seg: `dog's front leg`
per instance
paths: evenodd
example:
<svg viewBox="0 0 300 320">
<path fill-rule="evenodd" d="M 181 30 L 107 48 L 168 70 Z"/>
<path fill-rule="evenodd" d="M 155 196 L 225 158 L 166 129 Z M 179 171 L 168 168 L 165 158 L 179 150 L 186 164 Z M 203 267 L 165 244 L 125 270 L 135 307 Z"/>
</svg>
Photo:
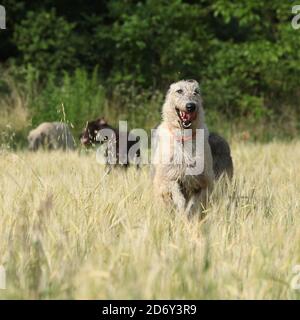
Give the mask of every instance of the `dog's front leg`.
<svg viewBox="0 0 300 320">
<path fill-rule="evenodd" d="M 197 194 L 193 194 L 189 200 L 186 207 L 185 212 L 187 216 L 188 216 L 192 215 L 195 211 L 197 204 L 198 200 L 197 198 L 199 197 L 199 193 L 195 193 Z"/>
<path fill-rule="evenodd" d="M 179 211 L 183 213 L 185 210 L 186 200 L 181 190 L 179 183 L 176 181 L 174 181 L 171 186 L 171 191 L 172 199 L 175 205 Z"/>
</svg>

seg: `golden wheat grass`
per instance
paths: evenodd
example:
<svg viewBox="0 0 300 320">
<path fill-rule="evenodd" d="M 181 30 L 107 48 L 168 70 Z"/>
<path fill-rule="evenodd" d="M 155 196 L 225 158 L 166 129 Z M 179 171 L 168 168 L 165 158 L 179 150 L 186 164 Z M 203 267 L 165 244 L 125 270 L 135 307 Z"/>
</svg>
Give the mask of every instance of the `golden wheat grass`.
<svg viewBox="0 0 300 320">
<path fill-rule="evenodd" d="M 85 299 L 89 298 L 160 299 L 178 298 L 207 299 L 296 299 L 300 297 L 300 292 L 291 287 L 293 265 L 300 264 L 300 142 L 285 143 L 274 142 L 266 145 L 234 143 L 233 148 L 235 171 L 234 181 L 224 190 L 225 182 L 216 186 L 206 217 L 202 220 L 196 218 L 189 220 L 161 207 L 153 197 L 147 166 L 138 172 L 132 167 L 128 171 L 114 170 L 107 176 L 103 167 L 96 162 L 94 154 L 81 155 L 77 152 L 72 153 L 20 152 L 16 153 L 4 152 L 0 154 L 0 264 L 6 268 L 7 290 L 0 290 L 0 298 L 27 298 L 31 299 L 58 298 Z"/>
</svg>

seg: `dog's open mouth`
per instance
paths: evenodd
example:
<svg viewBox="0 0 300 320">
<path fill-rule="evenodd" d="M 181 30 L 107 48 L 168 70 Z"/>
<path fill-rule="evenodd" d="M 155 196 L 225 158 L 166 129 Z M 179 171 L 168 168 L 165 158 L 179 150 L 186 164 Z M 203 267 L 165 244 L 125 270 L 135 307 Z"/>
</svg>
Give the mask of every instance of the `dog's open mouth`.
<svg viewBox="0 0 300 320">
<path fill-rule="evenodd" d="M 189 128 L 194 120 L 195 120 L 197 116 L 197 112 L 196 111 L 190 112 L 182 111 L 178 109 L 176 109 L 176 111 L 183 127 L 185 128 Z"/>
</svg>

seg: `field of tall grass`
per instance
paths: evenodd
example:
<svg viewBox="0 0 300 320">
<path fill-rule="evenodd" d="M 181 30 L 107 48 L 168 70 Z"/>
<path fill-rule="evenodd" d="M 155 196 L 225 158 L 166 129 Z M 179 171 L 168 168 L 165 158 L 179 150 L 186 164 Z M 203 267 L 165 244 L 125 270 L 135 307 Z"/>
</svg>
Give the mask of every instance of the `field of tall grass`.
<svg viewBox="0 0 300 320">
<path fill-rule="evenodd" d="M 103 167 L 96 162 L 95 154 L 44 152 L 30 153 L 26 151 L 2 151 L 0 157 L 0 264 L 6 269 L 6 290 L 0 290 L 0 299 L 12 298 L 47 299 L 65 298 L 78 299 L 96 298 L 153 299 L 185 298 L 198 299 L 300 299 L 300 291 L 292 288 L 293 267 L 300 264 L 300 141 L 288 142 L 274 142 L 266 144 L 238 142 L 232 142 L 232 151 L 235 167 L 235 176 L 231 185 L 221 182 L 216 186 L 204 219 L 194 218 L 190 220 L 162 207 L 153 197 L 149 168 L 145 167 L 139 171 L 131 168 L 127 171 L 116 169 L 107 176 Z"/>
</svg>

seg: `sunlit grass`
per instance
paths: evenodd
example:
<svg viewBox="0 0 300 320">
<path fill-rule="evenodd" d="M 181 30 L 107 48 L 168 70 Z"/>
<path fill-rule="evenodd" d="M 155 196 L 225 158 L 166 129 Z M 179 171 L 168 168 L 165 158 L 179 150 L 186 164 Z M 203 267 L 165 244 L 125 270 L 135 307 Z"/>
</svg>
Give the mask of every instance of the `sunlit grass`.
<svg viewBox="0 0 300 320">
<path fill-rule="evenodd" d="M 233 144 L 233 154 L 235 169 L 235 180 L 225 189 L 220 185 L 216 186 L 206 217 L 202 220 L 196 218 L 189 220 L 161 207 L 157 200 L 153 198 L 151 181 L 147 166 L 139 171 L 131 168 L 127 171 L 115 170 L 109 175 L 105 175 L 104 168 L 96 162 L 94 154 L 82 155 L 76 153 L 54 153 L 5 152 L 0 154 L 0 262 L 7 270 L 7 290 L 0 290 L 0 298 L 122 298 L 126 299 L 141 298 L 246 299 L 295 299 L 300 297 L 300 291 L 293 290 L 290 284 L 293 277 L 292 267 L 300 262 L 300 142 L 287 144 L 274 142 L 266 145 L 258 144 Z"/>
</svg>

